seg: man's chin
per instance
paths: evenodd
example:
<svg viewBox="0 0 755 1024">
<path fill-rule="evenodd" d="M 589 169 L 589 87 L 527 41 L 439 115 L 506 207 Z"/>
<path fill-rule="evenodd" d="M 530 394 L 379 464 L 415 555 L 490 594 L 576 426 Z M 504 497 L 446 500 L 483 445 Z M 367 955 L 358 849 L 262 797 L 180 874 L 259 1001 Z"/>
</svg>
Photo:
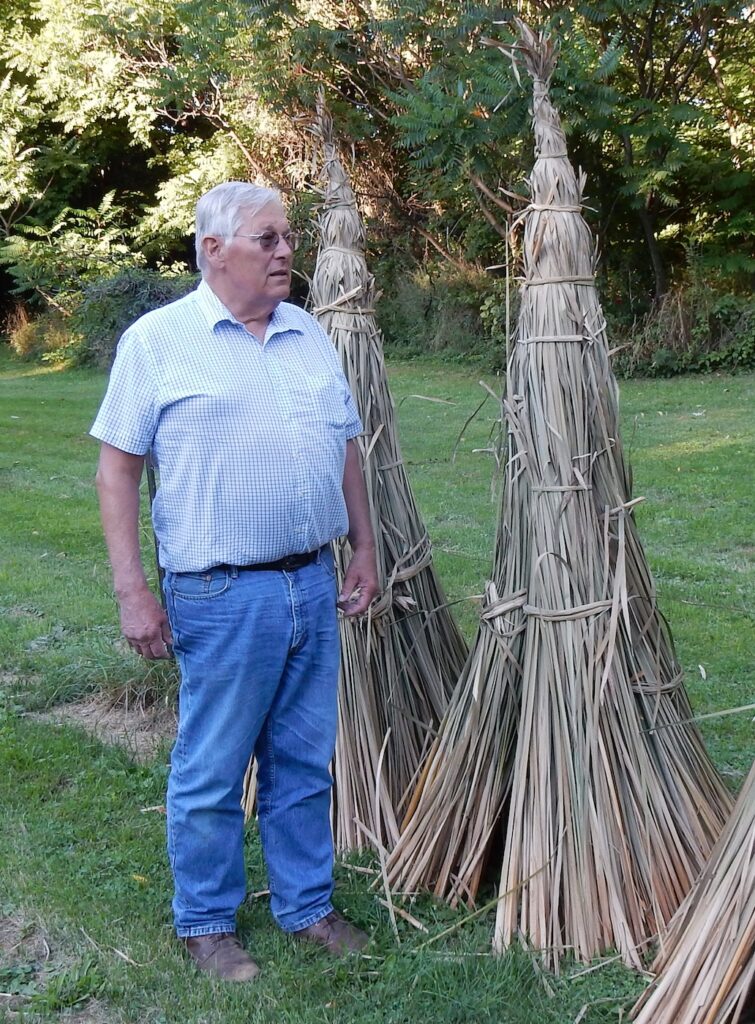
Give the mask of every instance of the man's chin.
<svg viewBox="0 0 755 1024">
<path fill-rule="evenodd" d="M 268 278 L 269 286 L 278 294 L 285 298 L 289 295 L 291 287 L 291 279 L 290 275 L 275 275 Z"/>
</svg>

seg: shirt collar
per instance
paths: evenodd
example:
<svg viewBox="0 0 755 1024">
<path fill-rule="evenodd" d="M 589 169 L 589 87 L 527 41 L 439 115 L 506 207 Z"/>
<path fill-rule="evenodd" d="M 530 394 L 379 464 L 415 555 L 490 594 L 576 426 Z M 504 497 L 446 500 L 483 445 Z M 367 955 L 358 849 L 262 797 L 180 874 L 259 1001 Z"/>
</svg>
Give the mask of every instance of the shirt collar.
<svg viewBox="0 0 755 1024">
<path fill-rule="evenodd" d="M 225 322 L 240 326 L 245 329 L 243 324 L 228 310 L 205 280 L 201 280 L 196 290 L 197 303 L 209 327 L 213 331 L 220 324 Z M 303 332 L 301 326 L 296 320 L 291 305 L 282 301 L 274 310 L 266 334 L 266 340 L 275 334 L 291 331 Z"/>
</svg>

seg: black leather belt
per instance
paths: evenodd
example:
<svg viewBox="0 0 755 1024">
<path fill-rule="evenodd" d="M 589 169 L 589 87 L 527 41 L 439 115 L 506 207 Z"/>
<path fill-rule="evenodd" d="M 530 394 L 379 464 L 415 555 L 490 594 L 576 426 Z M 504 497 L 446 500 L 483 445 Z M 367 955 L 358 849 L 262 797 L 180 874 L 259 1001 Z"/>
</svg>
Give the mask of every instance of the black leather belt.
<svg viewBox="0 0 755 1024">
<path fill-rule="evenodd" d="M 303 567 L 314 561 L 319 554 L 319 549 L 311 552 L 291 555 L 274 561 L 244 565 L 222 565 L 217 568 L 240 572 L 245 571 L 282 571 L 291 572 Z"/>
</svg>

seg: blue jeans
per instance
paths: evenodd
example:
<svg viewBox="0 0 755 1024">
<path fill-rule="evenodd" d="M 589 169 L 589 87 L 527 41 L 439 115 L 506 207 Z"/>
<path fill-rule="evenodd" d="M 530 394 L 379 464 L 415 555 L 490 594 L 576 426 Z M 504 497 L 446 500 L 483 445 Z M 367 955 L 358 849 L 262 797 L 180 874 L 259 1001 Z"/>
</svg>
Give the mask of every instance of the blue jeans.
<svg viewBox="0 0 755 1024">
<path fill-rule="evenodd" d="M 181 672 L 178 734 L 172 754 L 168 790 L 168 851 L 175 884 L 173 905 L 176 933 L 182 937 L 235 931 L 236 910 L 246 895 L 241 798 L 244 774 L 253 750 L 258 762 L 258 819 L 271 896 L 271 912 L 282 930 L 295 931 L 314 923 L 332 911 L 333 847 L 330 819 L 331 774 L 329 768 L 335 745 L 339 651 L 333 554 L 326 547 L 315 561 L 291 573 L 216 569 L 203 573 L 166 573 L 165 588 L 175 650 Z"/>
</svg>

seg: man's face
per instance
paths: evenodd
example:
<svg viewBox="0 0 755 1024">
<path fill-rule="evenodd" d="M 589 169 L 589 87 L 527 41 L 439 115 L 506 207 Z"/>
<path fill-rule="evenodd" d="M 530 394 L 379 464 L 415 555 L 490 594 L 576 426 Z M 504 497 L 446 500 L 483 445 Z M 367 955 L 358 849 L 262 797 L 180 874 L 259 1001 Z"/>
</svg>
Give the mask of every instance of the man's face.
<svg viewBox="0 0 755 1024">
<path fill-rule="evenodd" d="M 275 304 L 287 298 L 290 292 L 293 252 L 281 236 L 290 230 L 285 212 L 279 204 L 272 202 L 253 215 L 245 210 L 235 236 L 225 243 L 224 249 L 226 280 L 236 294 L 248 300 L 268 299 Z M 243 236 L 262 233 L 266 231 L 277 232 L 280 237 L 275 247 L 270 250 L 263 249 L 259 239 L 251 239 Z"/>
</svg>

